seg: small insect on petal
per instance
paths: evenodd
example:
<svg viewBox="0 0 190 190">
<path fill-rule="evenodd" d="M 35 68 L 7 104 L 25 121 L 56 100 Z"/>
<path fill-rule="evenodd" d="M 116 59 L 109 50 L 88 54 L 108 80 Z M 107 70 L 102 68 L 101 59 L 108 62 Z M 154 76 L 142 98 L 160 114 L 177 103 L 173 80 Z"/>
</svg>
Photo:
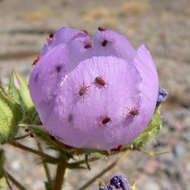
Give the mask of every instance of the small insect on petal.
<svg viewBox="0 0 190 190">
<path fill-rule="evenodd" d="M 52 31 L 49 35 L 49 39 L 53 38 L 54 37 L 54 33 Z"/>
<path fill-rule="evenodd" d="M 102 46 L 105 47 L 107 45 L 108 41 L 106 39 L 102 42 Z"/>
<path fill-rule="evenodd" d="M 131 109 L 133 110 L 130 110 L 129 115 L 134 116 L 138 115 L 139 114 L 139 110 L 135 109 Z"/>
<path fill-rule="evenodd" d="M 91 44 L 87 44 L 83 47 L 87 49 L 88 49 L 92 47 Z"/>
<path fill-rule="evenodd" d="M 82 31 L 86 34 L 88 35 L 88 31 L 84 29 Z"/>
<path fill-rule="evenodd" d="M 40 57 L 39 54 L 36 59 L 33 61 L 32 65 L 34 65 L 39 61 Z"/>
<path fill-rule="evenodd" d="M 119 145 L 115 148 L 111 149 L 111 151 L 118 151 L 124 146 L 121 144 Z"/>
<path fill-rule="evenodd" d="M 105 86 L 106 84 L 104 80 L 99 76 L 95 78 L 95 82 L 100 85 Z"/>
<path fill-rule="evenodd" d="M 98 27 L 98 30 L 101 31 L 106 31 L 108 29 L 104 27 Z"/>
<path fill-rule="evenodd" d="M 106 117 L 100 122 L 104 125 L 111 121 L 111 118 L 107 117 Z"/>
<path fill-rule="evenodd" d="M 87 89 L 91 86 L 86 86 L 83 81 L 83 84 L 81 88 L 80 89 L 78 94 L 81 96 L 82 96 L 86 93 Z"/>
</svg>

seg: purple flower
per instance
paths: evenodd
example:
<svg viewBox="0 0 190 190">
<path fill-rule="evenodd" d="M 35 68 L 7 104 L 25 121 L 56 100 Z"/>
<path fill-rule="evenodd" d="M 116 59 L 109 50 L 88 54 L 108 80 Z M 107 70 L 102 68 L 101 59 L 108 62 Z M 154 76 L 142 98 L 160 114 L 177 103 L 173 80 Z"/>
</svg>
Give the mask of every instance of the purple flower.
<svg viewBox="0 0 190 190">
<path fill-rule="evenodd" d="M 113 176 L 110 181 L 110 185 L 109 183 L 106 187 L 101 186 L 100 185 L 99 190 L 114 190 L 118 189 L 127 190 L 131 190 L 131 186 L 127 179 L 128 178 L 126 178 L 121 175 L 115 175 L 117 176 Z"/>
<path fill-rule="evenodd" d="M 121 175 L 117 175 L 111 178 L 113 179 L 110 180 L 110 184 L 116 187 L 116 189 L 122 188 L 124 190 L 131 190 L 131 187 L 127 179 Z"/>
<path fill-rule="evenodd" d="M 110 185 L 106 186 L 107 187 L 103 186 L 101 186 L 100 185 L 99 190 L 116 190 L 116 188 L 114 186 Z"/>
<path fill-rule="evenodd" d="M 99 190 L 108 190 L 107 187 L 101 186 L 100 185 Z"/>
<path fill-rule="evenodd" d="M 168 95 L 167 91 L 163 88 L 159 88 L 158 97 L 156 107 L 157 107 L 166 100 Z"/>
<path fill-rule="evenodd" d="M 63 27 L 54 34 L 50 36 L 40 53 L 40 58 L 35 61 L 35 66 L 31 74 L 29 84 L 32 99 L 39 114 L 41 120 L 50 134 L 56 137 L 65 144 L 76 147 L 91 148 L 102 150 L 106 150 L 115 148 L 119 145 L 124 145 L 129 143 L 141 133 L 150 121 L 155 109 L 158 95 L 158 75 L 154 63 L 150 54 L 144 45 L 140 46 L 137 51 L 134 49 L 125 37 L 111 30 L 99 27 L 95 35 L 93 42 L 87 32 L 79 30 Z"/>
</svg>

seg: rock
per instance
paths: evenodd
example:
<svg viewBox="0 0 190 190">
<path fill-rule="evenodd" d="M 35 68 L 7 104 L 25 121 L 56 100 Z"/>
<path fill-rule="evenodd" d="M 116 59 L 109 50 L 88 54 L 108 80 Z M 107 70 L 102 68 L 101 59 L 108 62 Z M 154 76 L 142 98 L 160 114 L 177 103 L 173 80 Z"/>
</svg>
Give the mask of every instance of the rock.
<svg viewBox="0 0 190 190">
<path fill-rule="evenodd" d="M 177 160 L 181 159 L 181 158 L 184 154 L 185 153 L 185 149 L 183 145 L 181 144 L 177 144 L 173 146 L 172 151 L 174 155 Z"/>
<path fill-rule="evenodd" d="M 142 190 L 161 190 L 160 186 L 153 180 L 148 179 L 150 180 L 146 181 L 142 188 Z"/>
</svg>

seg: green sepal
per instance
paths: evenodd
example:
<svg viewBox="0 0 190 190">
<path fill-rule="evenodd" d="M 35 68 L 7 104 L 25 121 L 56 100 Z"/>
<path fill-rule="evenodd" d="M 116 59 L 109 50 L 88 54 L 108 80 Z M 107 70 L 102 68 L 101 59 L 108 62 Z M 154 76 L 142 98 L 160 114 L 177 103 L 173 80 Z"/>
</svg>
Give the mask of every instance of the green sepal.
<svg viewBox="0 0 190 190">
<path fill-rule="evenodd" d="M 94 156 L 93 157 L 101 159 L 101 158 L 104 159 L 106 158 L 106 155 L 99 152 L 95 152 L 90 154 L 92 155 L 90 156 Z"/>
<path fill-rule="evenodd" d="M 23 106 L 26 110 L 30 109 L 34 106 L 32 101 L 28 87 L 27 81 L 18 73 L 15 71 L 13 71 L 11 77 L 9 84 L 9 95 L 14 98 L 17 103 Z"/>
<path fill-rule="evenodd" d="M 18 128 L 17 126 L 19 122 L 23 119 L 23 112 L 22 107 L 18 104 L 11 98 L 2 90 L 0 88 L 0 144 L 3 143 L 5 143 L 11 141 L 17 132 Z"/>
<path fill-rule="evenodd" d="M 162 127 L 162 122 L 160 114 L 160 107 L 158 107 L 155 112 L 151 120 L 147 126 L 141 134 L 134 140 L 129 144 L 128 143 L 127 147 L 132 149 L 135 148 L 140 148 L 147 144 L 150 140 L 158 135 Z"/>
<path fill-rule="evenodd" d="M 72 164 L 68 164 L 67 167 L 67 168 L 72 169 L 89 169 L 81 165 L 76 163 L 77 164 L 73 163 Z"/>
<path fill-rule="evenodd" d="M 17 103 L 21 105 L 25 113 L 25 117 L 24 121 L 28 123 L 31 123 L 35 124 L 39 123 L 39 118 L 31 98 L 27 82 L 18 72 L 14 71 L 13 71 L 11 76 L 8 88 L 9 97 L 10 95 Z"/>
<path fill-rule="evenodd" d="M 62 152 L 64 154 L 72 152 L 74 150 L 70 150 L 66 148 L 64 144 L 58 141 L 52 139 L 45 128 L 43 126 L 33 125 L 21 124 L 20 126 L 26 129 L 28 129 L 34 134 L 40 138 L 40 139 L 46 143 L 47 147 L 47 148 Z"/>
<path fill-rule="evenodd" d="M 1 178 L 0 179 L 0 190 L 4 190 L 8 189 L 8 185 L 7 184 L 6 179 L 7 178 L 3 177 Z"/>
</svg>

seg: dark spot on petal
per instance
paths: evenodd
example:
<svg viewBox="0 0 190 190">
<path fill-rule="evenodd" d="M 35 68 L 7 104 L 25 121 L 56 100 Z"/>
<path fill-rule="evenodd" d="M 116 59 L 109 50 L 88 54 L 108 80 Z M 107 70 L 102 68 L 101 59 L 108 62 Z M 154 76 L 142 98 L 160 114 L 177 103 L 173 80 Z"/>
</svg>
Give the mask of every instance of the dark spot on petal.
<svg viewBox="0 0 190 190">
<path fill-rule="evenodd" d="M 72 122 L 73 120 L 73 116 L 74 115 L 70 114 L 68 116 L 68 122 Z"/>
<path fill-rule="evenodd" d="M 59 65 L 57 66 L 56 67 L 56 71 L 59 73 L 61 71 L 62 67 L 63 66 Z"/>
<path fill-rule="evenodd" d="M 101 31 L 105 31 L 108 30 L 104 27 L 98 27 L 98 30 Z"/>
<path fill-rule="evenodd" d="M 87 49 L 92 47 L 91 44 L 87 44 L 83 47 Z"/>
<path fill-rule="evenodd" d="M 105 47 L 107 45 L 108 41 L 106 39 L 102 42 L 102 46 Z"/>
<path fill-rule="evenodd" d="M 37 82 L 39 77 L 39 74 L 37 73 L 34 78 L 34 81 Z"/>
<path fill-rule="evenodd" d="M 102 121 L 103 126 L 104 125 L 111 121 L 111 118 L 107 117 L 105 117 Z"/>
</svg>

